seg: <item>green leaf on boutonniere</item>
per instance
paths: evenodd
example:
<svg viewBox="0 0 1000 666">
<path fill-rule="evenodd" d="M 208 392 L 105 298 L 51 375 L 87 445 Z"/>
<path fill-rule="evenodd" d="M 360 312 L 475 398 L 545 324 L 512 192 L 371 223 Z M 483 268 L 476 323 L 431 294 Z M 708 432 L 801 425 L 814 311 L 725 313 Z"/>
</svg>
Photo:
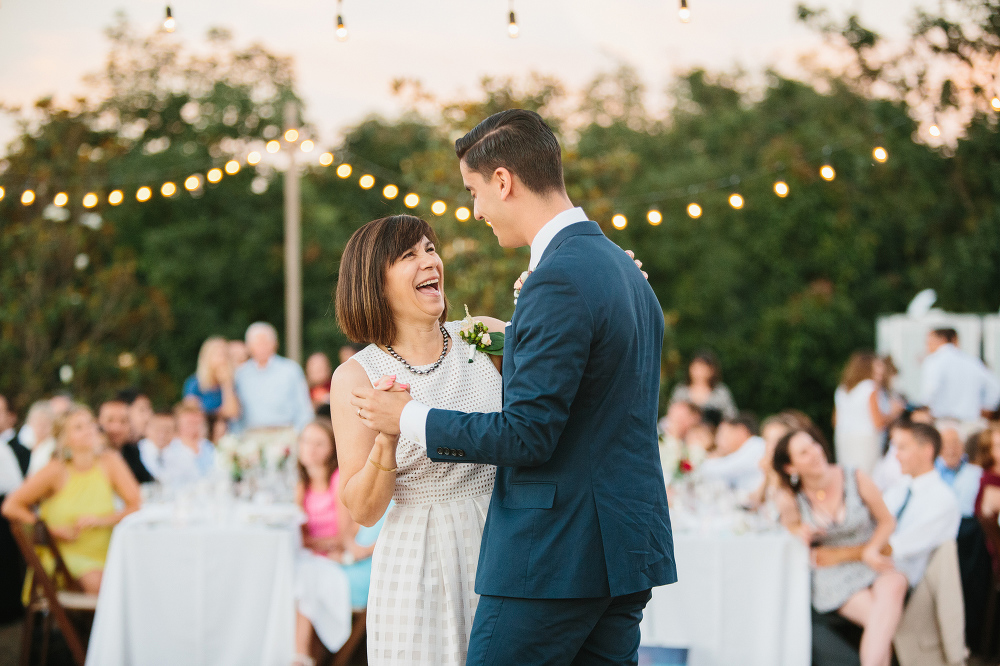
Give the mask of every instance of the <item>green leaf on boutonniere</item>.
<svg viewBox="0 0 1000 666">
<path fill-rule="evenodd" d="M 491 344 L 487 346 L 483 346 L 477 345 L 478 350 L 490 355 L 502 355 L 504 346 L 505 335 L 501 332 L 494 332 L 489 333 Z"/>
</svg>

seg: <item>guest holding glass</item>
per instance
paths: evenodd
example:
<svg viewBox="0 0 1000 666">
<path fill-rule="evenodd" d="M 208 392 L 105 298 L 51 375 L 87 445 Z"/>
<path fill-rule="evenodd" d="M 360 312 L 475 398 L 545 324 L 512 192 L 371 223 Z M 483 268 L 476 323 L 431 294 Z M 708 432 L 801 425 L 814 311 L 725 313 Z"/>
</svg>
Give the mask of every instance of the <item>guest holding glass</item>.
<svg viewBox="0 0 1000 666">
<path fill-rule="evenodd" d="M 139 509 L 140 497 L 138 485 L 131 471 L 119 454 L 113 450 L 102 450 L 102 438 L 90 409 L 82 405 L 75 405 L 56 422 L 55 433 L 58 444 L 58 454 L 52 461 L 8 497 L 2 505 L 2 514 L 10 520 L 33 526 L 40 517 L 48 527 L 71 574 L 78 579 L 85 592 L 96 594 L 99 589 L 113 527 L 125 516 Z M 43 562 L 50 570 L 55 566 L 47 552 L 42 555 Z M 125 506 L 119 510 L 115 505 L 116 495 Z M 39 505 L 37 518 L 33 510 L 34 505 Z"/>
<path fill-rule="evenodd" d="M 708 351 L 702 351 L 693 358 L 688 367 L 687 382 L 679 385 L 674 390 L 670 399 L 670 403 L 687 401 L 693 403 L 701 409 L 706 420 L 711 420 L 707 411 L 721 415 L 713 421 L 713 425 L 719 423 L 720 418 L 734 418 L 737 414 L 736 405 L 728 388 L 721 380 L 721 371 L 719 363 L 714 354 Z"/>
<path fill-rule="evenodd" d="M 806 431 L 798 430 L 787 434 L 776 444 L 772 466 L 781 479 L 785 491 L 779 497 L 783 525 L 810 546 L 814 563 L 812 574 L 812 606 L 820 614 L 835 612 L 863 628 L 860 650 L 861 666 L 889 666 L 892 652 L 892 640 L 901 616 L 908 585 L 906 577 L 894 569 L 893 560 L 884 553 L 897 523 L 886 506 L 878 489 L 864 472 L 831 464 L 822 444 Z"/>
<path fill-rule="evenodd" d="M 185 381 L 182 392 L 184 397 L 193 396 L 199 399 L 207 416 L 229 420 L 237 418 L 241 412 L 234 385 L 234 367 L 230 359 L 228 342 L 223 338 L 215 335 L 205 340 L 200 349 L 195 373 Z"/>
<path fill-rule="evenodd" d="M 905 406 L 898 398 L 890 404 L 888 412 L 883 412 L 880 403 L 881 389 L 875 376 L 884 381 L 886 369 L 884 363 L 871 352 L 861 351 L 853 353 L 843 372 L 840 383 L 835 391 L 834 440 L 837 461 L 842 465 L 859 469 L 870 475 L 873 471 L 880 457 L 885 428 L 903 413 Z"/>
</svg>

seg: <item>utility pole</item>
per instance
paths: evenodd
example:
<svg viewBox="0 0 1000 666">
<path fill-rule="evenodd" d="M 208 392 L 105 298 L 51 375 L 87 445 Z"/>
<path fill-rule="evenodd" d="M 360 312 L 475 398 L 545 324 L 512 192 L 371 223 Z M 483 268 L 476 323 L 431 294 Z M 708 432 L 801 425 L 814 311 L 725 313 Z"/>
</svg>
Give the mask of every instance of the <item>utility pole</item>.
<svg viewBox="0 0 1000 666">
<path fill-rule="evenodd" d="M 301 210 L 299 176 L 296 159 L 297 142 L 293 142 L 287 149 L 289 162 L 285 176 L 284 199 L 284 217 L 285 301 L 285 316 L 286 320 L 285 335 L 287 357 L 298 363 L 302 364 L 302 282 L 301 259 Z M 284 109 L 284 122 L 286 131 L 290 129 L 298 129 L 297 109 L 294 102 L 286 102 Z"/>
</svg>

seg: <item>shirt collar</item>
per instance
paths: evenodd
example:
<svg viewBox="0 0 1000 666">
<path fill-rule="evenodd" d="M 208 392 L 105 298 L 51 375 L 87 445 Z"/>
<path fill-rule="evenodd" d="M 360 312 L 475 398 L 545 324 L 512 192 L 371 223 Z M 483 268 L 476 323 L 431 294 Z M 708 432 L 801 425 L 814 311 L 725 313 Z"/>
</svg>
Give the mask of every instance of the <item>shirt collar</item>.
<svg viewBox="0 0 1000 666">
<path fill-rule="evenodd" d="M 913 478 L 911 484 L 911 488 L 917 489 L 916 488 L 933 482 L 936 479 L 941 480 L 937 469 L 933 469 Z"/>
<path fill-rule="evenodd" d="M 576 207 L 562 212 L 557 215 L 540 229 L 533 240 L 530 247 L 530 257 L 529 270 L 535 270 L 549 244 L 558 233 L 570 225 L 589 220 L 581 207 Z"/>
<path fill-rule="evenodd" d="M 935 466 L 939 473 L 947 470 L 953 473 L 958 473 L 968 462 L 968 456 L 964 454 L 963 455 L 956 468 L 952 468 L 948 466 L 942 457 L 938 457 L 935 462 Z"/>
</svg>

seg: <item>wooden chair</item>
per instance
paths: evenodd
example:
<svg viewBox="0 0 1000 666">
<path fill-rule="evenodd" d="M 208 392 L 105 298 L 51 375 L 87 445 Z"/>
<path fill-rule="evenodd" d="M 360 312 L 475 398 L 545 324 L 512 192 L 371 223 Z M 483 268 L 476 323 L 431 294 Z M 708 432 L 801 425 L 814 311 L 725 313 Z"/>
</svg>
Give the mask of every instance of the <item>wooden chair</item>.
<svg viewBox="0 0 1000 666">
<path fill-rule="evenodd" d="M 11 531 L 27 564 L 28 570 L 32 577 L 23 629 L 20 662 L 21 666 L 29 666 L 35 617 L 40 612 L 43 616 L 43 643 L 40 663 L 46 663 L 52 621 L 53 617 L 62 634 L 75 663 L 79 666 L 84 666 L 86 656 L 85 643 L 67 612 L 76 612 L 86 614 L 91 622 L 97 603 L 97 596 L 85 593 L 77 580 L 70 574 L 55 542 L 43 521 L 39 520 L 32 526 L 11 520 Z M 37 549 L 48 549 L 55 563 L 54 575 L 50 575 L 42 564 Z M 57 580 L 62 582 L 62 590 L 57 585 Z"/>
<path fill-rule="evenodd" d="M 982 633 L 980 652 L 983 657 L 989 659 L 991 652 L 994 635 L 993 629 L 996 625 L 998 605 L 1000 601 L 1000 564 L 997 559 L 992 559 L 992 573 Z M 998 515 L 988 516 L 977 516 L 991 550 L 995 554 L 1000 554 L 1000 524 L 998 524 Z"/>
</svg>

